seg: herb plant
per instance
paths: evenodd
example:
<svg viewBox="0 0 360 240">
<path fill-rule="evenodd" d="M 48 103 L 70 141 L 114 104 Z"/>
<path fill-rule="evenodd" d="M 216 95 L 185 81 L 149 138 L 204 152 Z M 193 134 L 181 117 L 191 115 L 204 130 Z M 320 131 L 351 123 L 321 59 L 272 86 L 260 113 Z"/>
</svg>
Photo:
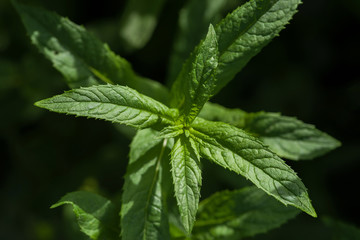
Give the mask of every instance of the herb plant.
<svg viewBox="0 0 360 240">
<path fill-rule="evenodd" d="M 115 124 L 123 124 L 137 130 L 130 146 L 129 161 L 122 196 L 120 225 L 116 204 L 96 194 L 87 192 L 74 192 L 66 195 L 52 207 L 71 203 L 77 216 L 81 230 L 92 239 L 200 239 L 238 239 L 267 231 L 280 225 L 296 215 L 299 209 L 312 216 L 317 216 L 304 185 L 298 176 L 280 157 L 292 160 L 312 159 L 339 146 L 339 142 L 330 136 L 295 118 L 267 112 L 248 113 L 239 109 L 230 109 L 209 102 L 248 62 L 282 30 L 296 12 L 301 0 L 251 0 L 243 3 L 214 26 L 209 24 L 222 9 L 220 1 L 195 1 L 188 2 L 179 18 L 199 16 L 195 13 L 207 2 L 212 16 L 202 15 L 208 27 L 197 32 L 199 36 L 205 31 L 204 36 L 186 60 L 180 63 L 182 56 L 194 45 L 185 38 L 197 27 L 185 26 L 179 31 L 169 76 L 170 89 L 157 82 L 137 75 L 126 60 L 118 56 L 85 29 L 54 13 L 21 4 L 14 1 L 14 5 L 21 16 L 31 40 L 64 76 L 71 90 L 64 93 L 35 103 L 36 106 L 56 112 L 109 121 Z M 203 161 L 210 161 L 242 176 L 251 181 L 255 186 L 237 190 L 219 192 L 199 203 L 202 183 L 201 165 Z M 142 45 L 149 37 L 153 25 L 144 38 L 133 43 L 131 48 Z M 149 11 L 159 12 L 160 5 Z"/>
</svg>

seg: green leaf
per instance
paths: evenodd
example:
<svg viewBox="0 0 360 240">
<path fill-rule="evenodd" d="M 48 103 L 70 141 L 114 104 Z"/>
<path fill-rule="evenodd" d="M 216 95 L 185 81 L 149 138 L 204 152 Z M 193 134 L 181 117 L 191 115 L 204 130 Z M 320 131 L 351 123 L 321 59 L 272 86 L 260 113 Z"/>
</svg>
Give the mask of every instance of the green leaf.
<svg viewBox="0 0 360 240">
<path fill-rule="evenodd" d="M 245 122 L 247 114 L 245 111 L 238 109 L 234 109 L 226 108 L 218 104 L 207 102 L 204 106 L 200 112 L 198 116 L 207 120 L 225 122 L 240 128 L 244 128 L 245 126 Z"/>
<path fill-rule="evenodd" d="M 212 23 L 213 25 L 219 21 L 221 16 L 221 12 L 225 9 L 226 4 L 231 1 L 225 0 L 220 1 L 218 0 L 191 0 L 186 2 L 184 6 L 179 12 L 178 29 L 173 46 L 173 50 L 170 58 L 167 85 L 171 86 L 179 73 L 183 64 L 195 47 L 206 34 L 209 24 Z"/>
<path fill-rule="evenodd" d="M 168 105 L 170 101 L 170 93 L 169 89 L 168 89 L 160 83 L 151 79 L 138 76 L 136 76 L 136 77 L 133 81 L 129 82 L 127 86 L 128 86 L 138 91 L 143 94 L 148 96 L 156 100 Z"/>
<path fill-rule="evenodd" d="M 220 56 L 217 76 L 219 80 L 215 91 L 216 93 L 230 81 L 248 62 L 255 55 L 275 37 L 285 26 L 296 12 L 296 8 L 302 2 L 299 0 L 251 0 L 238 8 L 230 14 L 218 24 L 215 27 L 216 34 L 218 39 Z"/>
<path fill-rule="evenodd" d="M 323 217 L 322 220 L 332 234 L 332 238 L 330 239 L 337 240 L 353 240 L 360 239 L 360 229 L 353 225 L 328 217 Z"/>
<path fill-rule="evenodd" d="M 228 240 L 232 239 L 236 240 L 245 237 L 253 236 L 260 233 L 264 233 L 270 230 L 278 227 L 296 216 L 299 212 L 296 208 L 290 207 L 286 207 L 274 199 L 268 196 L 262 191 L 255 187 L 249 187 L 238 190 L 218 192 L 200 203 L 196 222 L 193 231 L 193 239 L 200 240 L 216 240 L 214 239 Z"/>
<path fill-rule="evenodd" d="M 123 202 L 121 212 L 122 239 L 149 239 L 147 240 L 156 239 L 170 239 L 167 212 L 165 204 L 166 196 L 162 187 L 162 181 L 169 181 L 164 178 L 164 171 L 163 162 L 169 160 L 165 158 L 170 154 L 166 146 L 166 140 L 156 139 L 157 132 L 150 129 L 139 130 L 131 143 L 129 164 L 127 170 L 122 201 Z"/>
<path fill-rule="evenodd" d="M 56 69 L 62 73 L 71 88 L 77 88 L 107 83 L 125 85 L 133 88 L 160 101 L 167 102 L 168 94 L 167 89 L 157 82 L 137 76 L 132 69 L 130 63 L 118 56 L 110 50 L 108 46 L 100 41 L 83 27 L 75 24 L 68 19 L 43 9 L 27 6 L 13 1 L 15 7 L 20 15 L 33 44 L 37 46 L 41 53 L 45 55 L 53 64 Z"/>
<path fill-rule="evenodd" d="M 229 109 L 217 104 L 207 102 L 199 115 L 200 116 L 208 120 L 225 122 L 240 128 L 242 128 L 256 136 L 275 153 L 280 156 L 292 160 L 297 160 L 312 159 L 324 154 L 340 146 L 341 143 L 327 134 L 317 129 L 312 125 L 304 123 L 296 118 L 284 116 L 278 113 L 259 112 L 257 113 L 248 113 L 239 109 Z"/>
<path fill-rule="evenodd" d="M 184 133 L 184 126 L 182 125 L 176 125 L 174 126 L 170 126 L 166 127 L 160 131 L 157 137 L 160 138 L 174 138 L 183 133 Z"/>
<path fill-rule="evenodd" d="M 75 214 L 77 218 L 78 223 L 82 232 L 89 236 L 91 239 L 100 240 L 119 239 L 119 225 L 118 210 L 115 205 L 105 198 L 96 194 L 90 192 L 80 191 L 69 193 L 63 197 L 55 204 L 50 207 L 55 208 L 62 205 L 67 204 L 73 205 L 72 206 Z"/>
<path fill-rule="evenodd" d="M 145 0 L 128 0 L 124 10 L 123 15 L 120 21 L 120 31 L 119 31 L 122 42 L 127 51 L 133 51 L 142 48 L 148 41 L 151 37 L 154 30 L 157 24 L 158 18 L 166 0 L 155 0 L 151 1 Z"/>
<path fill-rule="evenodd" d="M 105 120 L 123 124 L 138 128 L 143 128 L 157 125 L 158 124 L 172 124 L 177 112 L 175 109 L 171 109 L 153 99 L 143 95 L 132 89 L 127 87 L 115 85 L 100 85 L 96 86 L 71 90 L 62 94 L 35 103 L 35 105 L 55 112 L 71 114 Z"/>
<path fill-rule="evenodd" d="M 312 216 L 316 217 L 316 213 L 311 204 L 306 188 L 294 171 L 281 159 L 275 154 L 269 150 L 257 139 L 240 129 L 225 123 L 219 122 L 212 122 L 197 118 L 192 125 L 191 133 L 199 144 L 200 152 L 202 156 L 218 164 L 223 167 L 242 175 L 251 181 L 258 187 L 284 204 L 294 206 L 302 210 Z"/>
<path fill-rule="evenodd" d="M 201 171 L 199 165 L 199 154 L 197 146 L 191 138 L 187 138 L 183 135 L 180 135 L 176 140 L 171 152 L 171 158 L 172 172 L 175 194 L 178 205 L 182 223 L 186 232 L 189 234 L 191 232 L 195 219 L 200 196 L 201 178 Z"/>
<path fill-rule="evenodd" d="M 272 113 L 260 112 L 247 115 L 245 129 L 259 136 L 260 139 L 273 151 L 279 156 L 293 160 L 312 159 L 324 154 L 340 146 L 341 143 L 324 132 L 318 130 L 312 125 L 303 123 L 303 122 L 292 117 L 283 116 L 277 113 Z"/>
<path fill-rule="evenodd" d="M 121 84 L 126 85 L 129 80 L 134 78 L 134 74 L 129 63 L 124 59 L 117 56 L 111 51 L 107 45 L 101 42 L 91 34 L 83 27 L 75 24 L 68 19 L 43 9 L 28 6 L 14 2 L 14 4 L 21 17 L 33 44 L 37 46 L 41 53 L 43 53 L 65 77 L 68 83 L 73 89 L 82 86 L 89 86 L 102 83 L 104 78 L 100 79 L 96 77 L 93 71 L 100 73 L 106 77 L 106 82 Z"/>
<path fill-rule="evenodd" d="M 203 106 L 212 95 L 214 87 L 215 89 L 216 79 L 215 73 L 217 67 L 218 53 L 216 37 L 214 29 L 212 25 L 210 25 L 207 36 L 194 51 L 183 67 L 179 75 L 172 88 L 171 93 L 173 98 L 171 103 L 173 107 L 179 108 L 182 115 L 185 116 L 184 122 L 189 125 L 198 114 Z"/>
</svg>

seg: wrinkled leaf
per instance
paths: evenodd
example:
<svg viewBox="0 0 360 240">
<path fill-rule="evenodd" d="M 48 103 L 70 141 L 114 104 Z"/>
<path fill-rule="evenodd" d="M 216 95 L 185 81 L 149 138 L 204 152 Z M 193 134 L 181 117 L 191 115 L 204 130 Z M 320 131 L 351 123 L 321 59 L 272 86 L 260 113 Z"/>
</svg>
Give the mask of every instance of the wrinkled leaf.
<svg viewBox="0 0 360 240">
<path fill-rule="evenodd" d="M 168 87 L 172 85 L 180 71 L 183 64 L 195 47 L 206 34 L 206 32 L 210 23 L 214 25 L 220 20 L 221 12 L 225 9 L 226 3 L 231 2 L 227 0 L 218 1 L 220 0 L 188 0 L 179 12 L 178 29 L 175 40 L 174 39 L 173 50 L 170 58 L 168 70 L 169 68 L 167 83 Z"/>
<path fill-rule="evenodd" d="M 171 152 L 171 158 L 172 172 L 175 194 L 178 205 L 182 223 L 186 232 L 189 234 L 191 232 L 195 219 L 200 196 L 200 189 L 202 180 L 201 177 L 201 171 L 199 165 L 199 155 L 197 147 L 190 138 L 186 138 L 184 135 L 180 135 L 176 140 Z"/>
<path fill-rule="evenodd" d="M 296 118 L 284 116 L 278 113 L 261 112 L 253 113 L 248 113 L 239 109 L 229 109 L 217 104 L 207 102 L 199 115 L 200 116 L 208 120 L 225 122 L 248 131 L 257 137 L 274 152 L 281 157 L 282 157 L 292 160 L 297 160 L 312 159 L 322 155 L 340 146 L 341 143 L 327 134 L 317 129 L 312 125 L 304 123 Z"/>
<path fill-rule="evenodd" d="M 178 108 L 180 112 L 185 118 L 184 122 L 187 124 L 192 122 L 198 114 L 203 106 L 208 100 L 212 96 L 213 90 L 216 86 L 216 78 L 215 74 L 217 66 L 218 57 L 218 53 L 216 37 L 213 26 L 210 25 L 208 33 L 205 39 L 198 46 L 184 65 L 171 90 L 172 98 L 171 106 Z"/>
<path fill-rule="evenodd" d="M 170 126 L 166 127 L 160 131 L 157 137 L 162 138 L 174 138 L 183 133 L 184 133 L 183 125 L 177 125 L 173 126 Z"/>
<path fill-rule="evenodd" d="M 103 197 L 93 193 L 89 192 L 81 191 L 69 193 L 63 197 L 55 204 L 50 207 L 55 208 L 62 205 L 66 204 L 70 204 L 72 206 L 81 230 L 92 239 L 96 240 L 100 240 L 119 239 L 119 231 L 120 233 L 119 225 L 118 208 L 110 201 Z"/>
<path fill-rule="evenodd" d="M 327 134 L 318 130 L 312 125 L 304 123 L 296 118 L 283 116 L 277 113 L 273 113 L 259 112 L 260 113 L 249 114 L 246 119 L 245 129 L 255 134 L 273 151 L 279 156 L 293 160 L 312 159 L 324 154 L 340 146 L 341 143 Z"/>
<path fill-rule="evenodd" d="M 216 88 L 216 93 L 230 81 L 248 62 L 252 57 L 259 53 L 261 49 L 269 43 L 285 26 L 296 12 L 297 6 L 302 2 L 299 0 L 251 0 L 236 9 L 219 23 L 215 27 L 215 29 L 219 45 L 220 58 L 219 60 L 218 75 L 219 83 Z"/>
<path fill-rule="evenodd" d="M 139 93 L 131 88 L 115 85 L 99 85 L 96 86 L 71 90 L 59 95 L 35 103 L 35 105 L 55 112 L 71 114 L 105 120 L 123 124 L 138 128 L 143 128 L 153 126 L 159 124 L 171 124 L 176 116 L 176 111 L 169 108 L 153 99 Z"/>
<path fill-rule="evenodd" d="M 193 123 L 191 133 L 198 141 L 201 155 L 223 167 L 242 175 L 251 181 L 258 187 L 284 204 L 294 206 L 302 210 L 312 216 L 316 217 L 316 213 L 311 204 L 306 188 L 300 179 L 296 174 L 285 162 L 272 152 L 257 139 L 240 129 L 225 123 L 219 122 L 212 122 L 197 118 Z"/>
</svg>

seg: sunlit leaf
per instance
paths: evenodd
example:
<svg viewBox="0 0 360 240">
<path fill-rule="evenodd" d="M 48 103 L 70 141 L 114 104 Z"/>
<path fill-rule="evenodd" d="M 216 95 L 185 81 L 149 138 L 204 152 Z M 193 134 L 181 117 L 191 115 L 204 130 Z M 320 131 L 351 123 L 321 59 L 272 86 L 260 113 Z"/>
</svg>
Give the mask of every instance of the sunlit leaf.
<svg viewBox="0 0 360 240">
<path fill-rule="evenodd" d="M 88 117 L 110 121 L 117 123 L 125 124 L 132 127 L 141 128 L 149 127 L 158 124 L 171 124 L 176 116 L 176 110 L 172 110 L 153 99 L 141 94 L 130 88 L 117 85 L 98 85 L 98 86 L 76 89 L 68 91 L 63 94 L 55 96 L 51 98 L 39 101 L 35 105 L 55 112 L 71 114 L 78 116 Z"/>
<path fill-rule="evenodd" d="M 143 78 L 135 74 L 129 62 L 112 52 L 107 44 L 103 43 L 90 33 L 82 26 L 77 25 L 68 19 L 46 10 L 21 4 L 13 1 L 15 6 L 21 17 L 32 42 L 53 64 L 56 69 L 62 73 L 71 88 L 76 88 L 108 83 L 115 84 L 125 85 L 135 89 L 156 99 L 163 102 L 167 101 L 168 95 L 167 89 L 159 83 L 146 78 Z"/>
<path fill-rule="evenodd" d="M 184 116 L 184 120 L 185 124 L 192 122 L 198 114 L 203 106 L 213 94 L 213 89 L 216 88 L 216 70 L 218 63 L 218 53 L 216 37 L 214 29 L 212 25 L 210 25 L 206 38 L 198 46 L 183 66 L 183 67 L 171 90 L 172 98 L 171 105 L 179 109 L 182 116 Z"/>
<path fill-rule="evenodd" d="M 170 239 L 167 217 L 167 212 L 165 204 L 166 196 L 162 183 L 164 181 L 164 171 L 162 162 L 167 161 L 169 152 L 166 148 L 166 142 L 156 138 L 156 131 L 149 129 L 139 130 L 132 142 L 130 150 L 130 158 L 125 179 L 124 191 L 122 198 L 121 220 L 122 232 L 122 239 L 126 240 L 139 239 L 155 240 L 158 239 Z"/>
<path fill-rule="evenodd" d="M 199 144 L 200 152 L 202 156 L 218 164 L 223 167 L 242 175 L 251 181 L 258 187 L 284 204 L 294 206 L 315 217 L 317 216 L 308 196 L 307 190 L 301 180 L 296 174 L 285 162 L 272 152 L 258 140 L 246 132 L 228 124 L 220 122 L 212 122 L 197 118 L 192 125 L 193 129 L 191 132 L 196 138 Z"/>
<path fill-rule="evenodd" d="M 171 152 L 171 158 L 172 172 L 175 194 L 177 201 L 183 226 L 188 235 L 191 232 L 195 219 L 200 196 L 200 189 L 202 180 L 201 177 L 201 171 L 199 167 L 199 155 L 198 150 L 192 139 L 187 138 L 183 134 L 176 138 L 175 144 Z"/>
<path fill-rule="evenodd" d="M 297 11 L 297 6 L 302 2 L 299 0 L 250 0 L 236 9 L 219 23 L 215 27 L 215 29 L 219 45 L 219 51 L 220 55 L 218 73 L 217 71 L 219 82 L 216 88 L 216 93 L 229 82 L 248 63 L 250 59 L 260 52 L 261 49 L 265 46 L 275 37 L 276 37 Z"/>
</svg>

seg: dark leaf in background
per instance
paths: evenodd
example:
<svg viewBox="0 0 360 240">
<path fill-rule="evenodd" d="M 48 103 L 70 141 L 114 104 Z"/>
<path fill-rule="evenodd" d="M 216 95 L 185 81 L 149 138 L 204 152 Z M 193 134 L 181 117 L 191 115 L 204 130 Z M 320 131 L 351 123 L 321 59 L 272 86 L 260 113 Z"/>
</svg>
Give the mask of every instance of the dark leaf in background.
<svg viewBox="0 0 360 240">
<path fill-rule="evenodd" d="M 103 191 L 115 196 L 121 189 L 126 166 L 129 142 L 106 123 L 41 112 L 33 106 L 33 102 L 52 95 L 62 93 L 66 87 L 61 77 L 28 41 L 18 16 L 9 1 L 0 1 L 0 105 L 3 113 L 0 120 L 1 196 L 0 239 L 27 240 L 77 239 L 66 233 L 61 214 L 56 214 L 47 207 L 59 199 L 63 193 L 73 191 L 81 187 L 89 176 L 95 178 Z M 359 91 L 360 87 L 357 69 L 360 50 L 358 46 L 359 32 L 354 30 L 360 27 L 360 7 L 358 1 L 309 1 L 305 0 L 289 27 L 244 68 L 242 72 L 213 101 L 232 108 L 239 107 L 249 112 L 262 111 L 281 112 L 285 115 L 296 116 L 303 121 L 314 124 L 320 129 L 341 140 L 343 146 L 331 154 L 319 158 L 313 161 L 299 164 L 294 162 L 289 163 L 306 181 L 314 204 L 320 216 L 326 213 L 360 227 L 359 217 L 360 213 L 357 200 L 348 197 L 357 180 L 354 176 L 360 168 L 359 131 L 356 127 L 360 119 Z M 144 57 L 130 56 L 133 67 L 143 73 L 149 72 L 149 76 L 165 76 L 167 67 L 165 63 L 167 59 L 166 51 L 173 34 L 176 20 L 164 21 L 175 18 L 179 9 L 170 8 L 168 4 L 159 19 L 160 28 L 154 31 L 154 38 L 161 41 L 156 45 L 151 40 L 141 53 L 146 53 Z M 117 22 L 122 11 L 121 4 L 110 1 L 94 4 L 87 1 L 50 1 L 34 0 L 29 2 L 54 10 L 78 23 L 94 26 L 103 21 Z M 303 214 L 288 223 L 281 228 L 259 236 L 254 239 L 287 239 L 289 235 L 294 239 L 331 239 L 330 232 L 320 221 L 311 219 Z M 230 174 L 214 166 L 207 168 L 214 172 L 207 173 L 210 178 L 221 172 L 217 186 L 222 189 L 234 188 L 238 182 L 229 183 Z M 214 185 L 203 185 L 203 192 L 212 193 Z M 173 6 L 180 7 L 181 3 L 174 1 Z M 111 36 L 111 32 L 96 37 Z M 107 31 L 103 28 L 93 32 Z"/>
</svg>

